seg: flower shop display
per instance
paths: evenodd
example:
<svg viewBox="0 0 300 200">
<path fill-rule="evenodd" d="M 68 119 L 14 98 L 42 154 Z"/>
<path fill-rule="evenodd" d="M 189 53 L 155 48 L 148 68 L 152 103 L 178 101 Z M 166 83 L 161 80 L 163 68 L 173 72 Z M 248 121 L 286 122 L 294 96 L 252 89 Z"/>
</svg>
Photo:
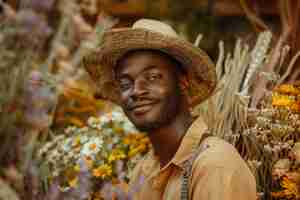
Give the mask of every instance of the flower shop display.
<svg viewBox="0 0 300 200">
<path fill-rule="evenodd" d="M 275 199 L 300 199 L 300 128 L 300 85 L 292 84 L 284 84 L 274 89 L 272 97 L 272 105 L 275 110 L 281 114 L 274 117 L 275 121 L 277 118 L 277 123 L 280 124 L 277 128 L 274 135 L 278 135 L 282 139 L 276 143 L 272 149 L 274 151 L 276 144 L 277 146 L 277 152 L 278 158 L 273 167 L 272 173 L 272 177 L 274 181 L 274 189 L 271 196 Z"/>
<path fill-rule="evenodd" d="M 95 98 L 93 88 L 86 87 L 80 82 L 85 76 L 80 64 L 82 57 L 94 50 L 101 42 L 103 30 L 116 24 L 117 20 L 101 13 L 102 5 L 96 0 L 72 0 L 68 1 L 52 0 L 44 1 L 38 0 L 16 1 L 0 1 L 1 24 L 0 43 L 1 70 L 0 103 L 0 137 L 2 142 L 0 146 L 0 199 L 53 199 L 113 199 L 119 191 L 112 189 L 118 185 L 126 192 L 129 174 L 135 164 L 151 147 L 148 139 L 144 133 L 139 133 L 118 109 L 111 111 L 102 102 Z M 210 130 L 216 135 L 224 138 L 235 146 L 249 165 L 257 179 L 257 189 L 261 200 L 299 199 L 300 181 L 299 165 L 300 161 L 299 126 L 300 116 L 300 84 L 278 84 L 295 79 L 300 72 L 296 62 L 300 55 L 293 46 L 284 46 L 286 40 L 293 44 L 293 39 L 278 37 L 271 38 L 272 34 L 267 31 L 259 34 L 257 42 L 253 47 L 238 40 L 232 53 L 225 51 L 224 43 L 220 42 L 219 58 L 216 63 L 219 83 L 215 96 L 200 109 L 195 111 L 195 114 L 201 113 L 207 121 Z M 256 74 L 272 83 L 270 88 L 257 86 Z M 266 97 L 263 101 L 253 101 L 255 88 Z M 31 155 L 36 152 L 41 173 L 36 172 L 36 159 Z M 282 14 L 283 22 L 293 22 L 284 18 L 296 16 L 292 14 Z M 281 32 L 298 30 L 283 26 Z M 186 24 L 180 24 L 179 29 L 186 30 Z M 52 186 L 57 183 L 60 189 L 56 190 Z M 192 25 L 199 25 L 198 17 Z M 63 192 L 66 197 L 59 196 L 57 192 Z M 106 115 L 99 116 L 99 112 L 108 112 Z M 198 46 L 201 36 L 194 43 Z M 261 106 L 249 106 L 253 102 Z M 295 57 L 285 59 L 288 54 Z M 67 127 L 63 132 L 58 128 Z M 282 3 L 282 7 L 292 2 Z M 51 136 L 51 141 L 43 142 Z M 38 195 L 42 190 L 45 194 Z"/>
<path fill-rule="evenodd" d="M 216 66 L 219 85 L 214 97 L 209 100 L 195 109 L 193 113 L 203 115 L 211 133 L 226 140 L 235 146 L 247 163 L 256 178 L 257 186 L 257 198 L 262 200 L 265 199 L 295 199 L 299 198 L 299 169 L 296 161 L 300 129 L 299 128 L 300 121 L 299 110 L 299 84 L 282 84 L 283 80 L 289 75 L 290 71 L 288 69 L 281 78 L 278 72 L 287 66 L 291 69 L 300 55 L 296 55 L 290 60 L 284 62 L 288 53 L 290 48 L 278 43 L 275 49 L 270 48 L 272 39 L 272 35 L 269 31 L 260 33 L 254 46 L 251 47 L 240 40 L 237 41 L 232 54 L 228 52 L 225 54 L 223 41 L 219 43 L 219 57 Z"/>
<path fill-rule="evenodd" d="M 99 117 L 89 117 L 87 124 L 89 125 L 80 128 L 75 126 L 69 127 L 64 130 L 64 134 L 57 135 L 53 139 L 42 146 L 38 152 L 38 157 L 40 161 L 40 166 L 47 166 L 49 173 L 47 177 L 50 185 L 53 179 L 59 179 L 59 186 L 61 191 L 66 192 L 76 189 L 81 189 L 80 180 L 81 172 L 85 170 L 89 177 L 88 180 L 91 185 L 87 196 L 91 198 L 99 194 L 105 183 L 116 184 L 126 184 L 128 181 L 128 176 L 138 160 L 150 149 L 150 142 L 146 134 L 138 132 L 135 128 L 120 110 L 114 108 L 114 110 Z"/>
<path fill-rule="evenodd" d="M 258 178 L 262 178 L 262 174 L 270 176 L 267 180 L 259 180 L 269 185 L 270 193 L 272 199 L 300 199 L 300 161 L 299 141 L 300 135 L 300 112 L 299 108 L 300 102 L 300 87 L 293 84 L 283 84 L 274 88 L 270 94 L 265 97 L 262 103 L 262 107 L 258 109 L 249 109 L 248 118 L 248 128 L 244 130 L 243 134 L 255 141 L 255 147 L 253 144 L 251 148 L 256 148 L 256 152 L 255 155 L 247 155 L 248 164 L 256 176 Z"/>
</svg>

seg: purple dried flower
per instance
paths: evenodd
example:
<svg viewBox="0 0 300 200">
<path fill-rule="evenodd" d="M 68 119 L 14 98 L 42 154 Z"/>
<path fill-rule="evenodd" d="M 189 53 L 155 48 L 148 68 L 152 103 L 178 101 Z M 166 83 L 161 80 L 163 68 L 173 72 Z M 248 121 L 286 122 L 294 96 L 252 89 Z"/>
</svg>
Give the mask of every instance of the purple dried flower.
<svg viewBox="0 0 300 200">
<path fill-rule="evenodd" d="M 102 196 L 104 200 L 111 200 L 113 196 L 113 192 L 112 190 L 113 186 L 112 184 L 108 182 L 109 183 L 104 183 L 101 189 L 101 196 Z"/>
<path fill-rule="evenodd" d="M 113 199 L 113 196 L 116 196 L 118 200 L 132 200 L 132 198 L 131 194 L 124 190 L 121 186 L 117 185 L 113 185 L 113 184 L 109 182 L 105 182 L 107 183 L 104 183 L 102 188 L 101 189 L 101 194 L 104 200 L 109 200 Z"/>
<path fill-rule="evenodd" d="M 58 180 L 54 180 L 51 184 L 48 191 L 43 199 L 46 200 L 57 200 L 62 199 L 62 193 L 59 188 L 59 182 Z"/>
<path fill-rule="evenodd" d="M 42 73 L 37 71 L 32 71 L 29 76 L 29 79 L 25 82 L 24 111 L 24 118 L 26 122 L 32 127 L 38 129 L 47 129 L 50 125 L 52 120 L 51 115 L 57 102 L 57 95 L 53 89 L 43 81 Z"/>
<path fill-rule="evenodd" d="M 72 188 L 72 189 L 68 191 L 68 197 L 70 197 L 70 199 L 74 199 L 83 200 L 88 199 L 89 195 L 90 196 L 92 189 L 91 175 L 89 171 L 88 167 L 83 160 L 80 160 L 80 164 L 79 162 L 80 168 L 80 172 L 78 176 L 78 180 L 79 180 L 77 188 Z"/>
<path fill-rule="evenodd" d="M 124 180 L 126 177 L 126 172 L 124 171 L 124 167 L 125 165 L 123 161 L 122 160 L 118 160 L 116 163 L 115 168 L 116 173 L 118 174 L 118 178 L 120 181 L 124 181 Z"/>
<path fill-rule="evenodd" d="M 51 10 L 52 9 L 54 5 L 56 0 L 31 0 L 30 3 L 30 7 L 38 11 L 46 11 L 46 12 Z"/>
<path fill-rule="evenodd" d="M 36 13 L 32 10 L 26 9 L 28 10 L 20 10 L 22 11 L 18 12 L 17 19 L 21 29 L 21 34 L 25 34 L 24 35 L 28 34 L 29 37 L 32 37 L 32 34 L 36 34 L 39 36 L 48 37 L 52 32 L 52 30 L 48 25 L 44 18 L 40 15 Z"/>
<path fill-rule="evenodd" d="M 134 181 L 136 182 L 132 184 L 130 189 L 128 193 L 128 199 L 133 199 L 133 194 L 139 191 L 140 190 L 142 185 L 143 185 L 145 181 L 145 177 L 143 176 L 141 176 L 137 179 L 139 180 Z"/>
<path fill-rule="evenodd" d="M 118 200 L 130 200 L 132 199 L 131 196 L 129 196 L 127 192 L 118 187 L 116 187 L 114 188 L 114 192 L 116 195 Z"/>
<path fill-rule="evenodd" d="M 17 17 L 19 21 L 21 24 L 22 25 L 27 28 L 31 30 L 40 23 L 41 18 L 33 11 L 31 10 L 22 10 L 18 12 L 18 16 Z"/>
</svg>

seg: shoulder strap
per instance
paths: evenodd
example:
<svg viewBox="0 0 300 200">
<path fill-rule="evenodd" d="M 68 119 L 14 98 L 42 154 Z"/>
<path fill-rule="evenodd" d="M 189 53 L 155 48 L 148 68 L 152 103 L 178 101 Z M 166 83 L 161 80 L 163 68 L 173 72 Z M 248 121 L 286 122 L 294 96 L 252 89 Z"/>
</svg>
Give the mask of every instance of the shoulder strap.
<svg viewBox="0 0 300 200">
<path fill-rule="evenodd" d="M 202 144 L 205 139 L 210 136 L 212 135 L 210 134 L 206 132 L 207 133 L 204 133 L 200 140 L 199 145 L 198 145 L 190 159 L 186 160 L 183 164 L 183 173 L 181 183 L 181 200 L 189 200 L 189 184 L 192 171 L 192 167 L 194 162 L 200 153 L 205 150 L 209 146 L 203 146 Z"/>
</svg>

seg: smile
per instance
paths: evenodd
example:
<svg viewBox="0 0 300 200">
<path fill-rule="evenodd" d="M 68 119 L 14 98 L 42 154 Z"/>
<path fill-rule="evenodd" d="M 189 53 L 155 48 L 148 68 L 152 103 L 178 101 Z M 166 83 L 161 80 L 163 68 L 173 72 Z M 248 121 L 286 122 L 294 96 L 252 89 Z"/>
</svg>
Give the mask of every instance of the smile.
<svg viewBox="0 0 300 200">
<path fill-rule="evenodd" d="M 140 115 L 144 114 L 149 111 L 150 111 L 154 104 L 147 104 L 143 105 L 140 105 L 133 108 L 132 111 L 134 115 Z"/>
</svg>

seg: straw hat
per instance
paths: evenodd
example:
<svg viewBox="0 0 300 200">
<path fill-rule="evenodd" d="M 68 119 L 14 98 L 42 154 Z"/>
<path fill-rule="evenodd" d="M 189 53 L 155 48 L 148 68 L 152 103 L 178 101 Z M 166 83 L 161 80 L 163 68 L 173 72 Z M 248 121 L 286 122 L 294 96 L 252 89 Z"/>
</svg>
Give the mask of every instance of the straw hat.
<svg viewBox="0 0 300 200">
<path fill-rule="evenodd" d="M 96 83 L 102 97 L 110 100 L 115 103 L 120 104 L 120 98 L 117 84 L 114 78 L 114 68 L 118 60 L 127 52 L 131 50 L 144 49 L 152 49 L 159 50 L 168 54 L 180 62 L 187 73 L 188 84 L 187 93 L 192 106 L 201 102 L 211 95 L 216 85 L 216 76 L 215 67 L 213 63 L 206 53 L 197 47 L 181 38 L 177 34 L 169 25 L 159 21 L 148 19 L 141 19 L 134 23 L 132 27 L 128 28 L 118 28 L 107 30 L 104 34 L 101 46 L 83 59 L 83 65 L 89 73 L 92 78 Z"/>
</svg>

